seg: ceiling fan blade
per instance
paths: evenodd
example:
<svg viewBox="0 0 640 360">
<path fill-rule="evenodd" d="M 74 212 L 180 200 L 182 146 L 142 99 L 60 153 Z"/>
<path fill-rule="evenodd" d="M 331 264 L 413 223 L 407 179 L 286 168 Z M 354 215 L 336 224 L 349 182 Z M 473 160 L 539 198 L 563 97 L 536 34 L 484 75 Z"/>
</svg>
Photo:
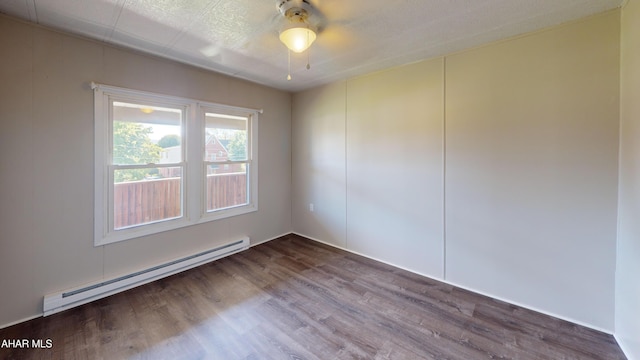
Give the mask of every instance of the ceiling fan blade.
<svg viewBox="0 0 640 360">
<path fill-rule="evenodd" d="M 333 52 L 348 50 L 357 44 L 357 39 L 355 35 L 345 27 L 334 24 L 330 24 L 318 35 L 317 44 L 322 47 Z"/>
</svg>

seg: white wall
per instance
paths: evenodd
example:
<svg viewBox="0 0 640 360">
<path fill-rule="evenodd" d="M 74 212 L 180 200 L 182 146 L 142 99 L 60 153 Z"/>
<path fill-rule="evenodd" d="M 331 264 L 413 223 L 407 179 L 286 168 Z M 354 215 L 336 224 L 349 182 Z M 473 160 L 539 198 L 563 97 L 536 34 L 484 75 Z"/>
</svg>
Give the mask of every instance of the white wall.
<svg viewBox="0 0 640 360">
<path fill-rule="evenodd" d="M 66 35 L 0 15 L 0 204 L 0 311 L 0 327 L 41 314 L 43 295 L 141 269 L 150 265 L 196 252 L 247 234 L 254 243 L 291 232 L 291 150 L 291 94 L 244 81 L 92 41 Z M 100 247 L 93 247 L 93 93 L 88 85 L 89 81 L 251 108 L 265 109 L 259 120 L 259 199 L 260 211 L 253 213 Z"/>
<path fill-rule="evenodd" d="M 446 125 L 447 161 L 446 186 L 447 280 L 474 289 L 609 330 L 613 329 L 615 246 L 616 227 L 619 78 L 619 13 L 613 12 L 590 20 L 447 57 Z"/>
<path fill-rule="evenodd" d="M 619 218 L 616 279 L 616 338 L 630 360 L 640 359 L 640 100 L 640 30 L 640 0 L 630 0 L 622 10 L 621 53 L 621 109 L 620 146 Z"/>
<path fill-rule="evenodd" d="M 346 247 L 346 198 L 345 175 L 345 106 L 346 82 L 338 82 L 331 85 L 317 88 L 298 95 L 296 105 L 292 111 L 293 118 L 298 120 L 292 126 L 292 146 L 299 150 L 292 153 L 292 162 L 298 165 L 293 168 L 292 176 L 299 181 L 292 182 L 292 198 L 297 199 L 292 204 L 292 222 L 294 232 L 304 232 L 306 236 L 326 242 L 339 247 Z M 309 209 L 310 203 L 315 207 L 313 213 Z"/>
<path fill-rule="evenodd" d="M 443 266 L 442 201 L 443 94 L 442 59 L 435 59 L 349 80 L 347 84 L 346 125 L 346 135 L 347 245 L 349 249 L 416 272 L 438 278 L 442 277 Z"/>
<path fill-rule="evenodd" d="M 302 157 L 293 156 L 293 202 L 295 231 L 423 274 L 610 332 L 614 329 L 614 284 L 616 223 L 619 79 L 619 11 L 613 11 L 588 19 L 444 57 L 347 80 L 346 89 L 339 83 L 293 95 L 293 135 L 304 134 L 305 138 L 294 142 L 293 153 L 314 159 L 323 148 L 315 145 L 332 142 L 335 149 L 345 148 L 347 153 L 333 152 L 336 168 L 346 167 L 346 171 L 333 172 L 327 167 L 309 167 Z M 308 212 L 307 203 L 323 195 L 324 178 L 331 178 L 336 190 L 331 194 L 339 206 L 330 201 L 326 206 L 340 208 L 340 212 L 329 215 Z M 333 231 L 347 236 L 337 242 L 322 236 Z M 327 118 L 317 115 L 330 113 L 336 126 L 324 127 Z"/>
<path fill-rule="evenodd" d="M 293 221 L 294 231 L 309 237 L 376 258 L 432 277 L 441 277 L 443 269 L 442 256 L 442 127 L 443 123 L 442 60 L 438 59 L 322 87 L 296 94 L 293 109 L 293 160 Z M 314 212 L 308 207 L 314 203 Z"/>
</svg>

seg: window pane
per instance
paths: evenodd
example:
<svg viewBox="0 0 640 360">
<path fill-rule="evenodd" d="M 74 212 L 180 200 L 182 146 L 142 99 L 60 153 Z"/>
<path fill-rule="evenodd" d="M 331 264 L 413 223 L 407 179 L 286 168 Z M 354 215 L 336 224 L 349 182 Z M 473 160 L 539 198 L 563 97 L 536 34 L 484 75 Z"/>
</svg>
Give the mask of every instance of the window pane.
<svg viewBox="0 0 640 360">
<path fill-rule="evenodd" d="M 211 165 L 207 166 L 206 184 L 206 191 L 207 211 L 209 212 L 217 210 L 246 204 L 248 203 L 247 184 L 247 164 L 222 164 L 218 165 Z"/>
<path fill-rule="evenodd" d="M 181 142 L 183 110 L 179 108 L 168 108 L 135 103 L 113 102 L 112 107 L 113 124 L 112 135 L 112 165 L 137 165 L 153 163 L 162 164 L 178 163 L 182 162 L 182 147 Z"/>
<path fill-rule="evenodd" d="M 205 148 L 204 161 L 242 161 L 247 160 L 248 152 L 247 128 L 248 118 L 239 116 L 228 115 L 212 113 L 205 113 L 206 124 L 205 135 Z"/>
<path fill-rule="evenodd" d="M 182 217 L 182 167 L 168 167 L 166 168 L 154 168 L 118 170 L 114 171 L 114 226 L 114 230 L 150 223 Z M 138 178 L 141 174 L 145 180 L 129 180 Z"/>
</svg>

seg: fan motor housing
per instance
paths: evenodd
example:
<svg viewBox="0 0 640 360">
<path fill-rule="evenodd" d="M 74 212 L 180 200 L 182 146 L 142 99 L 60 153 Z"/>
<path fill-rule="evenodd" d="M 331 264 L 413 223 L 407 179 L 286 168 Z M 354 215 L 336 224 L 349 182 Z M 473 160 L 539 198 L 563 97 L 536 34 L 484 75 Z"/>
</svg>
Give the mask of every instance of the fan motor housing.
<svg viewBox="0 0 640 360">
<path fill-rule="evenodd" d="M 312 11 L 312 7 L 308 0 L 278 0 L 276 4 L 278 9 L 283 16 L 288 17 L 298 16 L 299 17 L 305 17 L 309 15 Z"/>
</svg>

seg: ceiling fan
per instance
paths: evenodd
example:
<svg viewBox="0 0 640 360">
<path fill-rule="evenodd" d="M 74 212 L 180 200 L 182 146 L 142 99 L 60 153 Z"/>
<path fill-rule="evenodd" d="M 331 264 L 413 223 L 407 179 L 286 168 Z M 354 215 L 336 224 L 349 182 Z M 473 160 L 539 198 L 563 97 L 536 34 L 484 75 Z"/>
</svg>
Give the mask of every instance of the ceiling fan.
<svg viewBox="0 0 640 360">
<path fill-rule="evenodd" d="M 287 80 L 291 80 L 291 56 L 290 52 L 301 53 L 308 49 L 316 39 L 318 34 L 322 27 L 324 19 L 318 9 L 313 6 L 308 0 L 278 0 L 276 5 L 281 15 L 285 18 L 285 23 L 281 28 L 279 32 L 279 40 L 289 49 L 288 60 L 288 71 Z M 310 69 L 309 56 L 307 52 L 307 64 L 305 68 Z"/>
</svg>

